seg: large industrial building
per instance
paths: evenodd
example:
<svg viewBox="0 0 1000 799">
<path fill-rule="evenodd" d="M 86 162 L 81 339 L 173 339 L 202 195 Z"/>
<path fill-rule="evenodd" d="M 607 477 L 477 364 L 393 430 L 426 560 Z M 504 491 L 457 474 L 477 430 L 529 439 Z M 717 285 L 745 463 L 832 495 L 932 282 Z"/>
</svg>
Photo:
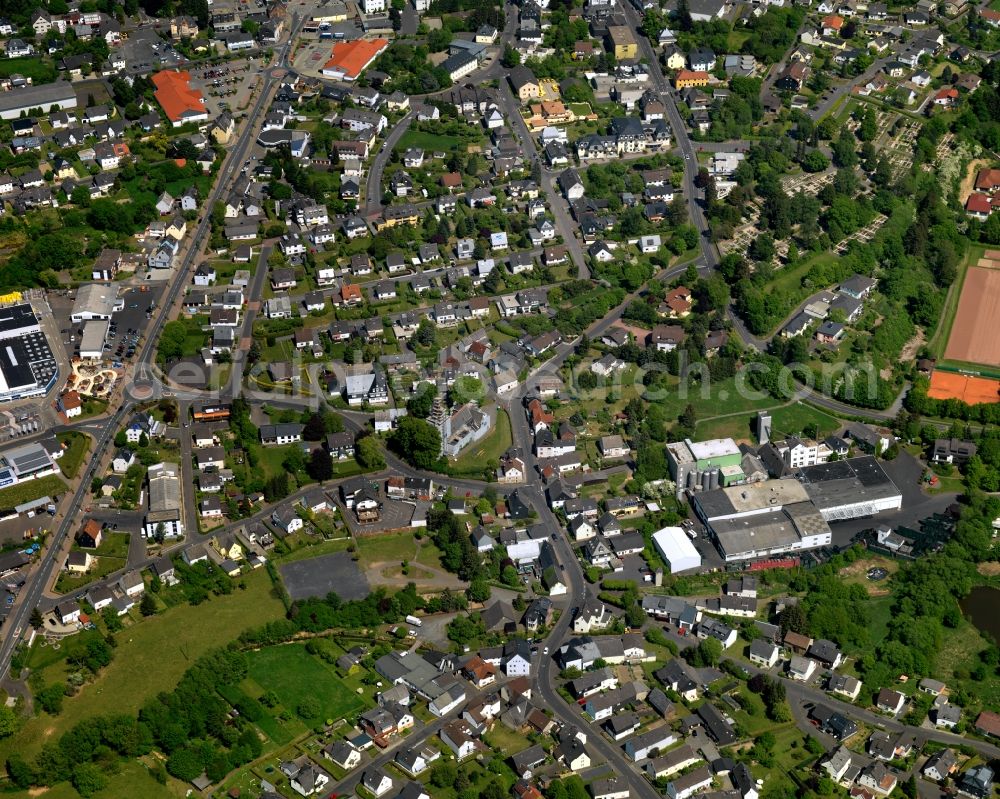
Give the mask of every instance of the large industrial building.
<svg viewBox="0 0 1000 799">
<path fill-rule="evenodd" d="M 669 567 L 672 574 L 698 568 L 701 564 L 701 556 L 691 542 L 683 529 L 679 527 L 666 527 L 653 534 L 652 538 L 657 551 Z"/>
<path fill-rule="evenodd" d="M 70 317 L 72 322 L 77 323 L 93 320 L 110 320 L 114 312 L 124 308 L 124 300 L 119 300 L 117 296 L 117 289 L 114 285 L 98 284 L 88 284 L 82 286 L 78 289 Z"/>
<path fill-rule="evenodd" d="M 901 507 L 901 494 L 874 457 L 867 456 L 802 468 L 796 477 L 714 489 L 691 495 L 691 503 L 726 562 L 750 560 L 822 547 L 831 544 L 832 534 L 828 522 L 870 516 Z"/>
<path fill-rule="evenodd" d="M 58 473 L 59 469 L 55 461 L 62 456 L 62 449 L 53 435 L 53 438 L 21 445 L 0 452 L 0 487 L 6 487 L 17 483 Z"/>
<path fill-rule="evenodd" d="M 674 442 L 666 445 L 671 477 L 676 483 L 678 492 L 700 490 L 710 490 L 743 482 L 746 478 L 742 466 L 743 454 L 732 438 L 725 438 L 696 442 L 686 439 L 680 442 Z"/>
<path fill-rule="evenodd" d="M 149 467 L 148 472 L 149 495 L 148 508 L 142 534 L 147 538 L 155 538 L 161 529 L 165 538 L 175 538 L 184 535 L 184 529 L 181 517 L 181 488 L 178 464 L 163 462 Z"/>
<path fill-rule="evenodd" d="M 902 502 L 901 493 L 875 458 L 870 455 L 819 464 L 801 469 L 799 473 L 799 479 L 826 521 L 833 521 L 873 516 L 880 512 L 900 509 Z"/>
<path fill-rule="evenodd" d="M 55 81 L 57 82 L 36 85 L 0 93 L 0 118 L 7 120 L 17 119 L 24 113 L 29 113 L 34 109 L 40 109 L 44 115 L 57 107 L 64 112 L 78 107 L 77 97 L 72 84 L 67 81 Z"/>
<path fill-rule="evenodd" d="M 46 338 L 30 305 L 25 302 L 0 309 L 0 401 L 10 401 L 45 394 L 54 383 L 58 375 L 58 366 Z"/>
</svg>

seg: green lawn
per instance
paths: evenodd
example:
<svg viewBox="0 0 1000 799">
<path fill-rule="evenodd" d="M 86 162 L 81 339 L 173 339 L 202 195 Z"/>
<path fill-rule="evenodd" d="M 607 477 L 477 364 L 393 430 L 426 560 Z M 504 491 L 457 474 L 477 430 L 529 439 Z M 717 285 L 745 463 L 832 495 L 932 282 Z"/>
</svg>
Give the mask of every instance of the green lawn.
<svg viewBox="0 0 1000 799">
<path fill-rule="evenodd" d="M 888 596 L 874 597 L 868 602 L 871 614 L 869 628 L 873 647 L 881 642 L 887 634 L 892 618 L 892 599 Z"/>
<path fill-rule="evenodd" d="M 449 471 L 453 474 L 471 474 L 479 477 L 488 463 L 498 461 L 501 455 L 511 447 L 512 443 L 511 424 L 506 411 L 498 408 L 496 416 L 496 426 L 481 440 L 471 445 L 456 458 L 451 461 Z"/>
<path fill-rule="evenodd" d="M 396 149 L 402 151 L 411 148 L 419 148 L 428 153 L 441 150 L 446 151 L 455 151 L 462 147 L 464 143 L 458 136 L 441 135 L 413 130 L 408 130 L 400 139 Z"/>
<path fill-rule="evenodd" d="M 107 411 L 108 406 L 108 402 L 103 399 L 95 397 L 83 397 L 82 413 L 79 418 L 84 419 L 102 415 Z"/>
<path fill-rule="evenodd" d="M 816 424 L 819 439 L 830 435 L 842 426 L 842 421 L 821 410 L 803 403 L 796 403 L 783 406 L 776 406 L 771 409 L 773 437 L 777 438 L 781 435 L 799 435 L 809 425 Z M 746 413 L 707 419 L 697 424 L 696 430 L 699 440 L 730 437 L 737 440 L 756 440 L 755 413 L 749 407 Z"/>
<path fill-rule="evenodd" d="M 38 499 L 47 495 L 54 498 L 68 490 L 66 483 L 58 475 L 48 475 L 37 479 L 26 481 L 0 490 L 0 509 L 12 509 L 18 505 Z"/>
<path fill-rule="evenodd" d="M 76 476 L 83 461 L 90 448 L 90 439 L 87 435 L 76 432 L 66 432 L 58 435 L 57 440 L 66 447 L 58 463 L 63 474 L 70 479 Z"/>
<path fill-rule="evenodd" d="M 262 569 L 241 578 L 248 588 L 224 596 L 214 597 L 201 606 L 177 605 L 152 618 L 143 620 L 119 634 L 113 662 L 76 696 L 65 700 L 63 713 L 56 717 L 42 715 L 27 721 L 18 734 L 0 742 L 0 761 L 4 761 L 13 750 L 31 759 L 46 740 L 54 740 L 82 719 L 108 712 L 110 700 L 116 712 L 134 713 L 152 697 L 175 686 L 186 669 L 199 657 L 210 649 L 226 645 L 247 628 L 256 627 L 284 616 L 284 606 L 273 593 L 269 577 Z M 47 683 L 61 678 L 66 672 L 61 658 L 44 668 L 43 681 Z"/>
<path fill-rule="evenodd" d="M 751 390 L 744 380 L 738 383 L 735 377 L 723 381 L 700 385 L 693 383 L 689 386 L 679 385 L 676 390 L 672 388 L 664 392 L 664 396 L 651 400 L 663 406 L 668 418 L 676 418 L 689 403 L 695 407 L 698 419 L 707 420 L 716 417 L 745 412 L 749 413 L 775 406 L 775 399 L 763 393 Z"/>
<path fill-rule="evenodd" d="M 31 78 L 35 84 L 42 83 L 49 83 L 55 81 L 57 77 L 57 72 L 48 60 L 37 56 L 32 56 L 13 59 L 4 59 L 0 66 L 0 76 L 7 77 L 14 74 L 20 74 Z"/>
<path fill-rule="evenodd" d="M 357 548 L 362 570 L 374 563 L 394 562 L 399 563 L 405 560 L 430 566 L 440 568 L 441 552 L 430 539 L 425 536 L 418 542 L 414 531 L 382 535 L 358 537 Z"/>
<path fill-rule="evenodd" d="M 292 644 L 267 648 L 249 653 L 249 678 L 264 691 L 273 691 L 286 709 L 295 712 L 296 707 L 306 698 L 315 698 L 321 703 L 323 719 L 346 719 L 365 707 L 365 701 L 344 686 L 335 670 L 317 658 L 307 653 L 304 645 Z"/>
<path fill-rule="evenodd" d="M 842 421 L 831 415 L 811 406 L 800 403 L 796 403 L 781 408 L 775 409 L 772 415 L 772 429 L 775 435 L 779 432 L 783 434 L 800 434 L 808 425 L 815 424 L 818 429 L 819 437 L 823 438 L 842 427 Z"/>
</svg>

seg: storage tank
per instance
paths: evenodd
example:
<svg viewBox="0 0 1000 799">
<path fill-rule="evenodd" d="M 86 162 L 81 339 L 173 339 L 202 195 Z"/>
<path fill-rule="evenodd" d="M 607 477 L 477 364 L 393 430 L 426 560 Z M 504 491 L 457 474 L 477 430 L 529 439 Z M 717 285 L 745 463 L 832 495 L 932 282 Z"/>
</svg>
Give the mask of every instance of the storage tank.
<svg viewBox="0 0 1000 799">
<path fill-rule="evenodd" d="M 687 484 L 688 489 L 694 491 L 698 486 L 698 473 L 696 470 L 692 470 L 692 471 L 688 473 L 687 480 Z"/>
</svg>

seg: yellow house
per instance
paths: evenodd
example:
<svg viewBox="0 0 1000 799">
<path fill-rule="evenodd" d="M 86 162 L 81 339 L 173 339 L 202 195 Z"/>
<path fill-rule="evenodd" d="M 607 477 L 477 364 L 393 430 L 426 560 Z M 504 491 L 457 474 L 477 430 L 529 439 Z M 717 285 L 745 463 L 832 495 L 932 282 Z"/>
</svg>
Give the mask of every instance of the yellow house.
<svg viewBox="0 0 1000 799">
<path fill-rule="evenodd" d="M 376 230 L 380 231 L 402 225 L 414 225 L 418 223 L 419 219 L 419 213 L 416 207 L 412 205 L 386 206 L 382 216 L 377 219 L 375 223 Z"/>
<path fill-rule="evenodd" d="M 243 559 L 244 555 L 244 550 L 241 544 L 237 540 L 234 534 L 219 536 L 213 536 L 211 540 L 211 545 L 219 554 L 222 558 L 234 561 L 239 561 Z"/>
<path fill-rule="evenodd" d="M 54 170 L 54 176 L 56 180 L 76 179 L 78 176 L 74 168 L 71 163 L 60 159 L 56 164 Z"/>
<path fill-rule="evenodd" d="M 684 68 L 686 64 L 686 58 L 683 52 L 675 47 L 666 54 L 666 66 L 671 70 L 676 71 Z"/>
<path fill-rule="evenodd" d="M 626 26 L 621 26 L 613 25 L 608 27 L 609 49 L 613 50 L 614 55 L 617 60 L 630 60 L 637 58 L 637 44 L 631 29 Z"/>
<path fill-rule="evenodd" d="M 90 553 L 73 550 L 68 554 L 65 566 L 67 572 L 74 574 L 82 574 L 87 572 L 93 564 L 94 558 Z"/>
<path fill-rule="evenodd" d="M 165 233 L 179 241 L 183 239 L 186 233 L 187 228 L 187 224 L 183 217 L 179 216 L 179 215 L 174 217 L 166 228 Z"/>
<path fill-rule="evenodd" d="M 214 140 L 220 144 L 227 144 L 235 131 L 235 122 L 231 114 L 227 112 L 223 112 L 212 125 L 210 132 Z"/>
<path fill-rule="evenodd" d="M 542 95 L 541 85 L 531 70 L 522 65 L 518 65 L 511 69 L 508 75 L 508 79 L 514 91 L 522 102 L 532 99 L 539 99 Z"/>
</svg>

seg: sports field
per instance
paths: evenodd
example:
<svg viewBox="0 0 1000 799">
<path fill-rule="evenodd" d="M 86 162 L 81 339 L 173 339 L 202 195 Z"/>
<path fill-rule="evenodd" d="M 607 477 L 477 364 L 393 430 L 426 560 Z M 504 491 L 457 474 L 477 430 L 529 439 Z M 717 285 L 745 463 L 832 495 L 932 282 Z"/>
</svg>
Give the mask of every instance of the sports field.
<svg viewBox="0 0 1000 799">
<path fill-rule="evenodd" d="M 993 334 L 995 321 L 1000 315 L 1000 258 L 990 257 L 999 253 L 990 249 L 976 266 L 971 266 L 967 271 L 957 310 L 944 353 L 946 359 L 968 363 L 1000 366 L 1000 339 Z M 991 266 L 983 266 L 984 262 Z"/>
<path fill-rule="evenodd" d="M 1000 381 L 949 372 L 938 369 L 932 374 L 928 392 L 928 396 L 934 399 L 958 399 L 968 404 L 991 403 L 1000 401 Z"/>
</svg>

